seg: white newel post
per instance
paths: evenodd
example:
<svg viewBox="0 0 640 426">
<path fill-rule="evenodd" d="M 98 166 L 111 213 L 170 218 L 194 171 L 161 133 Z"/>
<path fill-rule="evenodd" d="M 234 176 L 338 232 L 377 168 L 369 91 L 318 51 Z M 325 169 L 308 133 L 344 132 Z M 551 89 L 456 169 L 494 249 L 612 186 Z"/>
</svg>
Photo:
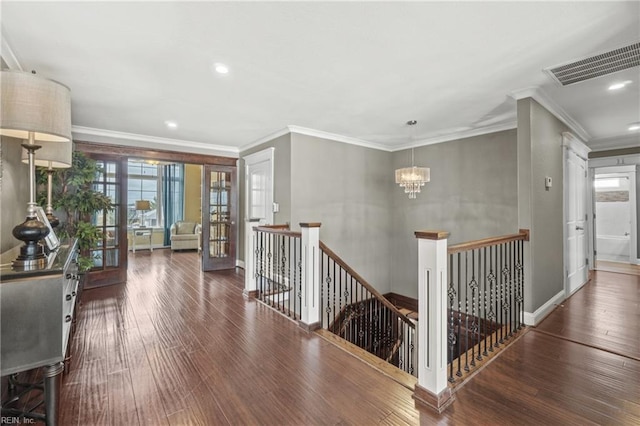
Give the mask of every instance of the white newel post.
<svg viewBox="0 0 640 426">
<path fill-rule="evenodd" d="M 313 330 L 321 327 L 321 314 L 320 297 L 321 293 L 320 278 L 320 258 L 319 237 L 320 223 L 300 223 L 302 237 L 302 289 L 301 320 L 300 325 L 307 330 Z"/>
<path fill-rule="evenodd" d="M 418 379 L 413 396 L 417 403 L 421 403 L 439 412 L 443 411 L 454 399 L 447 382 L 447 297 L 447 239 L 450 233 L 443 231 L 418 231 L 414 233 L 418 240 L 418 307 L 419 313 L 418 336 Z"/>
<path fill-rule="evenodd" d="M 257 292 L 257 286 L 255 276 L 255 244 L 256 232 L 252 228 L 259 225 L 259 219 L 247 219 L 245 223 L 245 286 L 243 294 L 248 297 L 255 297 Z"/>
</svg>

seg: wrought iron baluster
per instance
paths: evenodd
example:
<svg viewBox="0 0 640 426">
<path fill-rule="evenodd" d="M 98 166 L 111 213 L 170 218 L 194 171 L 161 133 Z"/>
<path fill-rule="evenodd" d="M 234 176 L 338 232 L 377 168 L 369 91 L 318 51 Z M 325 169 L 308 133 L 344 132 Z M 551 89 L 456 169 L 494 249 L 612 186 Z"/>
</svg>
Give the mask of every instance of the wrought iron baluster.
<svg viewBox="0 0 640 426">
<path fill-rule="evenodd" d="M 295 301 L 294 304 L 294 308 L 292 312 L 291 307 L 292 299 L 295 294 L 291 279 L 291 267 L 292 263 L 291 261 L 292 249 L 291 244 L 292 240 L 290 236 L 286 237 L 287 243 L 287 261 L 286 265 L 287 275 L 287 291 L 288 297 L 287 297 L 289 316 L 293 315 L 293 319 L 296 320 L 295 309 Z"/>
<path fill-rule="evenodd" d="M 487 303 L 487 283 L 488 279 L 487 274 L 487 248 L 485 247 L 481 250 L 483 250 L 483 267 L 482 271 L 483 295 L 483 306 L 482 321 L 481 323 L 484 333 L 483 339 L 484 343 L 484 349 L 482 353 L 483 356 L 488 356 L 487 350 L 488 330 Z"/>
<path fill-rule="evenodd" d="M 515 321 L 514 312 L 515 302 L 514 291 L 515 263 L 515 241 L 509 242 L 510 258 L 510 269 L 509 292 L 509 301 L 510 305 L 509 310 L 510 325 L 509 329 L 510 331 L 509 336 L 512 337 L 514 333 L 515 329 Z"/>
<path fill-rule="evenodd" d="M 456 331 L 458 344 L 457 350 L 458 365 L 456 374 L 458 377 L 462 376 L 461 367 L 461 343 L 462 309 L 462 305 L 461 282 L 462 281 L 461 274 L 461 253 L 458 253 L 457 260 L 457 283 L 458 305 L 458 312 L 457 333 Z"/>
<path fill-rule="evenodd" d="M 496 256 L 498 259 L 498 264 L 496 269 L 496 273 L 498 276 L 496 304 L 496 315 L 499 321 L 496 325 L 499 328 L 495 331 L 497 332 L 495 344 L 498 348 L 503 341 L 502 336 L 502 325 L 504 324 L 504 320 L 502 318 L 502 311 L 504 292 L 503 284 L 503 280 L 504 276 L 502 272 L 502 267 L 504 266 L 502 254 L 503 248 L 502 244 L 499 244 L 497 247 L 498 252 Z"/>
<path fill-rule="evenodd" d="M 464 349 L 465 364 L 464 368 L 465 372 L 469 372 L 468 354 L 469 338 L 469 301 L 468 296 L 469 270 L 469 266 L 468 251 L 465 251 L 464 279 L 465 287 L 464 286 L 465 299 L 465 328 L 464 333 L 465 339 L 464 346 L 463 351 Z M 460 358 L 463 354 L 459 354 Z"/>
<path fill-rule="evenodd" d="M 524 301 L 523 294 L 524 273 L 523 266 L 523 257 L 524 241 L 520 240 L 518 243 L 518 261 L 517 265 L 518 275 L 518 327 L 520 330 L 523 326 L 522 322 L 523 302 Z"/>
<path fill-rule="evenodd" d="M 297 276 L 296 271 L 297 273 L 297 264 L 298 260 L 297 253 L 297 244 L 298 238 L 293 238 L 293 256 L 290 262 L 290 266 L 293 270 L 293 277 L 292 292 L 290 296 L 293 300 L 293 308 L 294 316 L 293 314 L 294 319 L 300 319 L 297 308 L 298 304 L 297 301 L 298 297 L 297 288 L 298 290 Z"/>
<path fill-rule="evenodd" d="M 497 277 L 495 271 L 496 271 L 497 255 L 497 246 L 489 247 L 490 255 L 490 263 L 489 261 L 490 269 L 489 277 L 490 293 L 489 313 L 490 337 L 490 342 L 489 351 L 493 352 L 494 342 L 494 335 L 497 331 L 496 323 L 497 317 L 496 313 L 497 303 Z M 496 339 L 497 341 L 497 335 L 495 335 Z"/>
<path fill-rule="evenodd" d="M 354 307 L 354 298 L 353 300 L 354 292 L 354 278 L 350 276 L 350 301 L 349 305 L 350 315 L 352 319 L 350 321 L 350 342 L 354 341 L 353 327 L 351 325 L 355 319 L 355 317 L 353 317 Z"/>
<path fill-rule="evenodd" d="M 476 302 L 476 291 L 478 287 L 475 271 L 476 265 L 476 251 L 472 249 L 472 264 L 471 268 L 472 274 L 471 283 L 470 285 L 472 293 L 472 307 L 471 340 L 472 338 L 471 345 L 472 345 L 471 350 L 471 366 L 475 366 L 475 349 L 476 341 L 479 342 L 477 321 Z"/>
</svg>

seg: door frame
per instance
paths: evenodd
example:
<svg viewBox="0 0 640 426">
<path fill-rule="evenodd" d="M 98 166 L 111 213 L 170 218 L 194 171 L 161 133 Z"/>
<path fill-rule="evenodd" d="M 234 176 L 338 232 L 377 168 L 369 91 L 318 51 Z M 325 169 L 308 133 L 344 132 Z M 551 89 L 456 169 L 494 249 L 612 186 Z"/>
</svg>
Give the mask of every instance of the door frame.
<svg viewBox="0 0 640 426">
<path fill-rule="evenodd" d="M 589 192 L 589 182 L 588 174 L 589 168 L 588 159 L 588 155 L 591 149 L 574 135 L 569 132 L 562 132 L 563 170 L 563 273 L 563 281 L 565 297 L 568 297 L 583 286 L 589 279 L 589 272 L 593 267 L 593 263 L 589 260 L 590 246 L 589 242 L 591 239 L 589 232 L 592 228 L 591 224 L 593 215 L 590 213 Z M 584 191 L 585 219 L 585 233 L 584 256 L 587 263 L 587 272 L 585 281 L 575 288 L 571 289 L 569 285 L 568 272 L 568 267 L 570 258 L 569 253 L 568 235 L 567 228 L 569 195 L 568 174 L 568 156 L 570 151 L 585 161 Z"/>
<path fill-rule="evenodd" d="M 232 269 L 236 267 L 237 253 L 236 255 L 237 221 L 237 166 L 203 165 L 203 181 L 201 199 L 202 220 L 201 261 L 203 271 L 214 271 L 219 270 Z M 228 245 L 228 257 L 210 257 L 211 216 L 210 212 L 211 200 L 211 177 L 212 173 L 224 173 L 228 174 L 230 181 L 227 203 L 229 210 L 229 216 L 228 223 L 229 229 L 227 237 Z"/>
<path fill-rule="evenodd" d="M 156 148 L 145 148 L 105 143 L 75 140 L 74 143 L 74 149 L 83 152 L 89 156 L 98 155 L 104 155 L 113 156 L 121 159 L 125 163 L 130 158 L 138 158 L 153 160 L 178 162 L 201 165 L 237 166 L 237 157 L 230 157 L 215 155 L 158 149 Z M 128 242 L 125 234 L 124 238 L 121 242 L 123 250 L 128 254 Z M 125 191 L 122 195 L 121 202 L 126 206 L 126 173 L 125 176 Z M 120 265 L 124 270 L 123 274 L 126 280 L 126 271 L 128 267 L 126 262 Z M 204 179 L 204 173 L 201 178 Z"/>
<path fill-rule="evenodd" d="M 625 165 L 623 166 L 602 166 L 593 168 L 593 181 L 594 183 L 596 174 L 627 174 L 629 179 L 629 193 L 630 215 L 631 220 L 630 229 L 630 235 L 629 264 L 640 264 L 640 261 L 637 250 L 637 229 L 638 224 L 636 191 L 637 165 Z M 592 254 L 597 251 L 596 222 L 594 217 L 593 224 L 594 231 L 592 240 L 593 248 Z M 592 199 L 592 208 L 595 216 L 595 189 L 594 187 Z"/>
<path fill-rule="evenodd" d="M 267 206 L 273 206 L 275 191 L 275 184 L 274 180 L 275 172 L 275 147 L 270 147 L 255 153 L 243 156 L 244 164 L 244 216 L 243 220 L 244 224 L 244 255 L 245 281 L 245 289 L 255 289 L 255 281 L 252 276 L 253 264 L 253 227 L 261 225 L 258 219 L 250 218 L 250 179 L 251 167 L 265 162 L 269 162 L 271 166 L 270 174 L 271 186 L 271 190 L 267 194 L 267 198 L 266 202 Z M 273 208 L 267 208 L 267 218 L 264 224 L 273 224 L 274 218 Z"/>
</svg>

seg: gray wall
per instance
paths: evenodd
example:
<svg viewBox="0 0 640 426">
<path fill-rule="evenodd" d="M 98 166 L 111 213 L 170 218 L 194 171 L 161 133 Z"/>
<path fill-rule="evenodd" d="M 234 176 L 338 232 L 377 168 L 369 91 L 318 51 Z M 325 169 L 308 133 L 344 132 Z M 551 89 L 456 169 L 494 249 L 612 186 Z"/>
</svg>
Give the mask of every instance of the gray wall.
<svg viewBox="0 0 640 426">
<path fill-rule="evenodd" d="M 286 134 L 270 141 L 247 150 L 241 152 L 239 156 L 238 167 L 238 200 L 239 210 L 238 219 L 239 223 L 238 232 L 239 239 L 238 243 L 237 258 L 244 261 L 245 223 L 245 170 L 243 157 L 247 155 L 255 153 L 271 147 L 275 148 L 274 155 L 274 202 L 279 203 L 280 207 L 279 212 L 274 214 L 274 224 L 283 224 L 291 222 L 291 134 Z"/>
<path fill-rule="evenodd" d="M 518 119 L 518 166 L 519 188 L 519 228 L 528 228 L 531 232 L 531 239 L 525 254 L 525 270 L 530 272 L 525 275 L 525 311 L 532 313 L 554 296 L 564 289 L 563 255 L 563 176 L 562 133 L 569 130 L 565 125 L 533 99 L 527 98 L 518 101 L 517 109 Z M 549 190 L 545 189 L 544 180 L 547 175 L 553 179 L 553 186 Z"/>
<path fill-rule="evenodd" d="M 517 232 L 517 150 L 516 129 L 501 132 L 416 148 L 414 153 L 416 165 L 430 168 L 431 182 L 427 183 L 414 201 L 401 189 L 394 183 L 388 205 L 392 208 L 392 292 L 417 298 L 417 241 L 413 233 L 418 230 L 442 230 L 450 232 L 450 244 Z M 393 170 L 411 165 L 411 150 L 405 150 L 392 153 L 392 163 L 384 178 L 391 183 L 394 179 Z"/>
<path fill-rule="evenodd" d="M 392 234 L 390 192 L 393 185 L 391 155 L 387 152 L 294 133 L 291 137 L 291 221 L 293 229 L 297 229 L 299 222 L 321 222 L 320 239 L 382 293 L 389 291 L 391 279 L 391 247 L 389 243 Z"/>
<path fill-rule="evenodd" d="M 25 221 L 27 205 L 29 197 L 29 191 L 28 178 L 29 174 L 27 165 L 21 162 L 21 141 L 17 139 L 3 136 L 0 139 L 0 159 L 1 163 L 0 172 L 0 253 L 23 243 L 12 236 L 12 228 Z"/>
</svg>

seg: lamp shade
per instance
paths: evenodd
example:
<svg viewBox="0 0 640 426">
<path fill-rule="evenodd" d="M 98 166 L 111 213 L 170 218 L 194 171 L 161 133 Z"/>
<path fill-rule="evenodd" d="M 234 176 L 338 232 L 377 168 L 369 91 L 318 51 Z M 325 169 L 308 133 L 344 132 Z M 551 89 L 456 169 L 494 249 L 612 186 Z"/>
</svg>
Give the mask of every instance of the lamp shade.
<svg viewBox="0 0 640 426">
<path fill-rule="evenodd" d="M 37 141 L 41 148 L 37 150 L 35 157 L 35 165 L 37 166 L 49 168 L 69 168 L 72 164 L 72 142 L 51 142 Z M 22 151 L 22 163 L 28 163 L 28 151 L 23 148 Z"/>
<path fill-rule="evenodd" d="M 65 142 L 71 140 L 71 101 L 69 88 L 57 82 L 43 78 L 30 73 L 16 71 L 2 70 L 0 74 L 1 98 L 0 121 L 0 134 L 21 139 L 29 139 L 29 132 L 33 132 L 35 141 Z"/>
<path fill-rule="evenodd" d="M 149 210 L 151 209 L 150 202 L 147 200 L 139 200 L 137 201 L 136 202 L 136 210 Z"/>
</svg>

